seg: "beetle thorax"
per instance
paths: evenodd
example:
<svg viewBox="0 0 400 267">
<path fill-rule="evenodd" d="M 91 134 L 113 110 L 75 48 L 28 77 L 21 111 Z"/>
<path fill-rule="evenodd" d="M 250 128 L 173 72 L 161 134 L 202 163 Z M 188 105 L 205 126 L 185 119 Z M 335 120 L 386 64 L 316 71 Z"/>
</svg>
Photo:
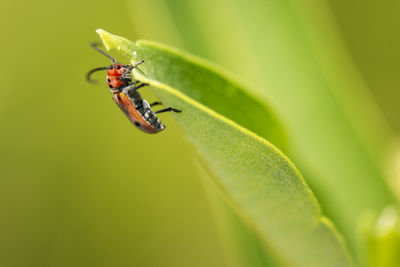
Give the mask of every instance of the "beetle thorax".
<svg viewBox="0 0 400 267">
<path fill-rule="evenodd" d="M 127 81 L 123 81 L 121 80 L 121 76 L 123 75 L 126 70 L 126 69 L 122 64 L 118 63 L 117 63 L 113 65 L 113 68 L 108 70 L 106 75 L 107 83 L 109 87 L 112 92 L 117 92 L 121 91 L 121 87 L 122 88 L 129 83 Z"/>
</svg>

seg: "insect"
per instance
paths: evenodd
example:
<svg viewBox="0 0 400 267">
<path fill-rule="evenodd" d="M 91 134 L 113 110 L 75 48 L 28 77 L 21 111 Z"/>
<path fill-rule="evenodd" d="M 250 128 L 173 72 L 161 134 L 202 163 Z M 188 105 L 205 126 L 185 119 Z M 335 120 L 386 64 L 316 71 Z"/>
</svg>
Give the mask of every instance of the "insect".
<svg viewBox="0 0 400 267">
<path fill-rule="evenodd" d="M 124 65 L 118 62 L 110 55 L 99 48 L 96 43 L 92 43 L 93 48 L 110 59 L 111 59 L 112 65 L 93 69 L 88 72 L 86 78 L 88 82 L 93 82 L 91 76 L 94 72 L 102 70 L 107 70 L 106 79 L 110 90 L 113 94 L 113 99 L 131 122 L 139 129 L 147 133 L 157 133 L 165 129 L 165 125 L 161 123 L 156 114 L 167 112 L 182 112 L 180 110 L 170 107 L 153 112 L 151 107 L 162 104 L 158 101 L 150 104 L 144 99 L 141 96 L 137 90 L 148 84 L 132 80 L 131 71 L 145 61 L 140 61 L 133 65 Z"/>
</svg>

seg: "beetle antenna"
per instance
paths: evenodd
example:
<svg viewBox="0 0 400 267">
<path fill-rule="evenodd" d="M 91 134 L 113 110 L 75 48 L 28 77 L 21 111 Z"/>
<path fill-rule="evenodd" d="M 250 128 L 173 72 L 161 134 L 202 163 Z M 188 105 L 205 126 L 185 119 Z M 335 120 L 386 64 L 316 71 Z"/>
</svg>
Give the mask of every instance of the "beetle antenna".
<svg viewBox="0 0 400 267">
<path fill-rule="evenodd" d="M 139 65 L 145 62 L 143 61 L 145 60 L 142 60 L 138 62 L 133 65 L 124 65 L 125 68 L 127 68 L 127 72 L 130 72 L 131 71 Z"/>
<path fill-rule="evenodd" d="M 95 72 L 101 70 L 105 70 L 112 69 L 112 66 L 107 66 L 109 67 L 101 67 L 93 69 L 88 72 L 86 76 L 86 80 L 91 83 L 93 83 L 96 81 L 91 79 L 91 75 Z"/>
<path fill-rule="evenodd" d="M 132 69 L 137 67 L 139 65 L 145 62 L 143 61 L 145 60 L 142 60 L 136 63 L 132 66 Z"/>
<path fill-rule="evenodd" d="M 109 58 L 114 63 L 116 63 L 116 60 L 110 55 L 104 51 L 102 50 L 98 47 L 98 43 L 92 43 L 92 45 L 91 43 L 92 47 L 102 54 Z"/>
</svg>

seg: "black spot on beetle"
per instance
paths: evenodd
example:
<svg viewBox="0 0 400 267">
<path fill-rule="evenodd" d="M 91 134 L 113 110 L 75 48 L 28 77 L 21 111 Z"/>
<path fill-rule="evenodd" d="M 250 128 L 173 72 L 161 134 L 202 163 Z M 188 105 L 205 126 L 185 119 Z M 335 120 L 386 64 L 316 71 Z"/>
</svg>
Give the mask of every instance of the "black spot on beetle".
<svg viewBox="0 0 400 267">
<path fill-rule="evenodd" d="M 110 83 L 111 81 L 108 77 L 107 81 Z"/>
<path fill-rule="evenodd" d="M 113 88 L 114 87 L 110 84 L 108 84 L 109 88 Z"/>
<path fill-rule="evenodd" d="M 142 125 L 138 122 L 133 123 L 136 125 L 134 126 L 140 127 Z"/>
</svg>

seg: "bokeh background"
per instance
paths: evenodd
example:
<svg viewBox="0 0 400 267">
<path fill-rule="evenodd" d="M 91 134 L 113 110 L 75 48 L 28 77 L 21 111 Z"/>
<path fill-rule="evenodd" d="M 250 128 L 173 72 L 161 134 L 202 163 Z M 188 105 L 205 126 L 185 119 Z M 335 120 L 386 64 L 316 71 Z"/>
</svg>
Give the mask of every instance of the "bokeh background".
<svg viewBox="0 0 400 267">
<path fill-rule="evenodd" d="M 303 6 L 300 1 L 265 0 L 199 1 L 168 0 L 86 1 L 40 1 L 3 1 L 0 8 L 1 41 L 0 45 L 2 82 L 0 106 L 0 266 L 226 266 L 227 262 L 214 218 L 191 156 L 190 149 L 169 115 L 161 116 L 168 128 L 163 134 L 147 135 L 136 130 L 114 104 L 100 74 L 100 83 L 94 86 L 86 83 L 84 77 L 88 69 L 109 64 L 108 60 L 89 47 L 90 42 L 98 39 L 94 29 L 101 28 L 132 40 L 148 39 L 169 44 L 218 63 L 255 87 L 267 90 L 270 77 L 263 74 L 273 69 L 285 69 L 290 61 L 290 52 L 284 60 L 281 53 L 274 54 L 267 45 L 269 38 L 282 38 L 282 47 L 296 54 L 296 44 L 279 32 L 279 27 L 268 28 L 265 18 L 272 19 L 279 25 L 297 24 L 294 18 L 306 16 L 309 23 L 328 25 L 332 32 L 325 32 L 327 42 L 340 43 L 340 57 L 347 57 L 365 84 L 372 103 L 367 103 L 379 117 L 378 121 L 386 127 L 384 133 L 395 140 L 399 132 L 400 60 L 400 2 L 393 0 L 346 1 L 342 0 L 313 1 Z M 272 93 L 268 95 L 272 104 L 290 131 L 300 126 L 293 126 L 282 100 L 288 92 Z M 305 98 L 295 99 L 305 106 L 318 101 L 318 95 L 312 100 Z M 275 79 L 291 80 L 290 73 L 280 73 Z M 143 94 L 152 101 L 154 97 L 148 90 Z M 305 34 L 299 24 L 299 30 L 292 35 Z M 316 59 L 304 57 L 305 65 Z M 324 208 L 329 212 L 329 203 Z M 342 100 L 347 103 L 352 99 Z"/>
</svg>

